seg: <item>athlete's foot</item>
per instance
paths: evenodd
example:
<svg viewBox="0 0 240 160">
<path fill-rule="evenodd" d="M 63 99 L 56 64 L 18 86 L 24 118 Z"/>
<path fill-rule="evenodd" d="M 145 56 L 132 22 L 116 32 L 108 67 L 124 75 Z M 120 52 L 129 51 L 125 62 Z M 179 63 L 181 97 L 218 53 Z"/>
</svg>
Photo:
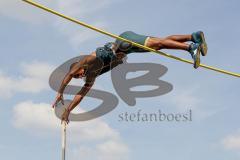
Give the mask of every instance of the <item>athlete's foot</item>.
<svg viewBox="0 0 240 160">
<path fill-rule="evenodd" d="M 196 69 L 200 66 L 200 54 L 201 50 L 200 52 L 201 48 L 200 45 L 197 43 L 192 43 L 191 45 L 190 43 L 189 51 L 191 55 L 194 62 L 193 67 L 194 65 L 195 70 Z"/>
<path fill-rule="evenodd" d="M 201 52 L 202 56 L 206 56 L 207 54 L 208 49 L 207 45 L 204 35 L 205 34 L 201 31 L 196 32 L 192 33 L 192 39 L 194 43 L 198 43 L 200 44 Z"/>
</svg>

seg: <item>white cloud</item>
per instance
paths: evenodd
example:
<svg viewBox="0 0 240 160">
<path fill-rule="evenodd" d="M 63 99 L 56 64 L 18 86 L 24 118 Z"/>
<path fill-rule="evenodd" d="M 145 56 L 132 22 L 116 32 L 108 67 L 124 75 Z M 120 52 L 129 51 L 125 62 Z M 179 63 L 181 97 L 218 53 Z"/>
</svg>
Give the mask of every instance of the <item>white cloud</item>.
<svg viewBox="0 0 240 160">
<path fill-rule="evenodd" d="M 53 109 L 52 109 L 50 104 L 42 103 L 36 104 L 30 101 L 26 101 L 18 104 L 14 107 L 14 119 L 13 124 L 18 128 L 29 130 L 30 128 L 31 132 L 33 128 L 37 133 L 42 132 L 46 130 L 51 130 L 57 132 L 59 128 L 60 121 L 55 115 Z M 71 122 L 68 127 L 69 129 L 69 133 L 74 139 L 79 140 L 85 140 L 87 139 L 96 140 L 108 138 L 117 139 L 118 137 L 118 133 L 114 130 L 109 127 L 109 125 L 104 122 L 100 120 L 92 120 L 94 121 L 89 121 L 82 123 Z M 79 111 L 83 112 L 83 109 Z"/>
<path fill-rule="evenodd" d="M 183 111 L 190 108 L 192 109 L 196 109 L 197 107 L 201 101 L 195 94 L 196 93 L 198 88 L 194 87 L 196 88 L 192 87 L 194 88 L 190 88 L 186 89 L 186 88 L 182 90 L 179 90 L 179 92 L 175 92 L 175 93 L 172 98 L 172 101 L 171 102 L 175 104 L 176 108 L 181 111 Z"/>
<path fill-rule="evenodd" d="M 72 26 L 68 24 L 64 23 L 60 21 L 56 23 L 59 30 L 63 35 L 67 37 L 70 43 L 74 48 L 78 49 L 83 47 L 82 44 L 82 43 L 87 42 L 93 39 L 100 37 L 101 35 L 92 30 L 81 27 L 81 28 L 77 26 Z M 106 22 L 101 22 L 97 21 L 90 25 L 96 26 L 100 28 L 106 28 L 107 24 Z"/>
<path fill-rule="evenodd" d="M 173 93 L 172 91 L 166 98 L 162 100 L 166 105 L 172 105 L 177 110 L 181 112 L 184 112 L 190 109 L 192 110 L 194 120 L 202 120 L 214 115 L 224 110 L 225 110 L 225 108 L 214 103 L 212 101 L 211 105 L 207 99 L 205 99 L 201 98 L 199 91 L 198 93 L 199 87 L 197 86 L 187 86 L 189 87 L 179 88 L 175 88 Z M 208 106 L 212 105 L 211 106 L 211 107 Z"/>
<path fill-rule="evenodd" d="M 3 98 L 9 98 L 12 94 L 12 84 L 14 84 L 14 80 L 9 77 L 5 75 L 1 72 L 0 73 L 0 97 Z"/>
<path fill-rule="evenodd" d="M 69 159 L 76 160 L 80 157 L 86 160 L 90 160 L 94 159 L 99 160 L 124 160 L 128 158 L 129 150 L 128 146 L 122 141 L 118 132 L 113 129 L 105 122 L 100 119 L 90 121 L 75 123 L 71 122 L 67 127 L 67 136 L 72 138 L 68 138 L 68 144 L 69 148 L 68 151 L 71 158 Z M 60 121 L 54 114 L 50 104 L 42 103 L 34 103 L 30 101 L 25 101 L 14 106 L 13 115 L 13 124 L 16 128 L 24 130 L 34 134 L 47 135 L 53 136 L 60 133 Z"/>
<path fill-rule="evenodd" d="M 74 160 L 78 160 L 79 158 L 80 157 L 85 160 L 94 160 L 92 159 L 99 160 L 128 160 L 129 158 L 129 149 L 123 142 L 119 141 L 114 141 L 110 140 L 103 143 L 99 144 L 94 147 L 84 147 L 82 146 L 78 148 L 71 150 L 70 159 Z"/>
<path fill-rule="evenodd" d="M 109 0 L 102 0 L 100 4 L 99 1 L 95 0 L 88 0 L 90 1 L 82 0 L 69 0 L 67 1 L 61 1 L 58 3 L 58 7 L 61 12 L 69 16 L 75 17 L 76 18 L 81 17 L 82 20 L 84 16 L 85 17 L 90 17 L 87 19 L 94 17 L 93 19 L 93 23 L 91 23 L 91 25 L 96 26 L 100 28 L 105 28 L 109 26 L 103 19 L 99 19 L 98 14 L 102 10 L 107 7 L 113 2 Z M 81 44 L 88 41 L 96 38 L 100 36 L 100 35 L 95 32 L 88 29 L 82 27 L 80 28 L 75 25 L 69 25 L 69 23 L 64 20 L 60 19 L 59 18 L 55 25 L 58 27 L 60 32 L 68 38 L 73 47 L 78 49 L 78 48 L 82 47 Z M 98 5 L 93 5 L 93 4 L 97 4 Z"/>
<path fill-rule="evenodd" d="M 21 0 L 0 0 L 0 15 L 6 16 L 17 20 L 29 23 L 36 24 L 46 24 L 46 22 L 50 22 L 50 16 L 39 9 L 28 4 L 27 4 Z M 44 2 L 45 5 L 50 6 L 54 6 L 52 5 L 56 4 L 51 1 L 42 0 L 38 0 L 39 3 Z"/>
<path fill-rule="evenodd" d="M 51 130 L 55 130 L 61 125 L 57 125 L 59 124 L 59 120 L 55 117 L 53 110 L 52 110 L 50 105 L 45 103 L 34 104 L 34 103 L 30 101 L 26 101 L 21 103 L 20 103 L 15 106 L 14 107 L 14 118 L 13 123 L 15 127 L 23 129 L 30 129 L 30 127 L 32 132 L 33 130 L 40 131 Z"/>
<path fill-rule="evenodd" d="M 239 130 L 236 134 L 230 135 L 226 137 L 222 140 L 222 143 L 225 149 L 231 150 L 235 150 L 239 152 L 240 152 L 240 134 Z"/>
<path fill-rule="evenodd" d="M 50 75 L 54 68 L 52 65 L 46 63 L 40 62 L 34 62 L 30 63 L 24 63 L 20 65 L 20 72 L 23 74 L 19 76 L 14 76 L 8 75 L 2 72 L 0 72 L 0 97 L 5 98 L 9 98 L 15 93 L 19 93 L 17 92 L 24 93 L 38 93 L 49 88 L 48 83 L 48 79 Z"/>
<path fill-rule="evenodd" d="M 58 6 L 60 10 L 69 15 L 74 16 L 82 16 L 80 17 L 88 16 L 92 15 L 99 11 L 100 11 L 105 8 L 109 6 L 112 2 L 112 0 L 101 0 L 101 2 L 100 2 L 97 0 L 87 0 L 89 1 L 83 0 L 69 0 L 67 1 L 59 1 Z M 94 4 L 96 5 L 93 5 Z"/>
<path fill-rule="evenodd" d="M 54 24 L 54 27 L 59 29 L 60 32 L 68 38 L 70 43 L 73 47 L 77 48 L 82 47 L 81 44 L 88 41 L 96 38 L 101 35 L 95 32 L 85 28 L 79 28 L 79 26 L 74 25 L 69 22 L 68 21 L 46 12 L 40 9 L 30 5 L 20 0 L 0 0 L 0 15 L 6 16 L 17 20 L 33 24 Z M 81 19 L 84 17 L 88 17 L 93 23 L 91 24 L 100 28 L 105 28 L 110 25 L 105 22 L 103 18 L 99 18 L 99 13 L 105 8 L 109 6 L 114 1 L 110 0 L 101 0 L 101 3 L 97 0 L 87 0 L 89 1 L 83 0 L 52 1 L 46 0 L 36 0 L 38 3 L 62 13 L 76 18 L 81 17 Z"/>
<path fill-rule="evenodd" d="M 126 156 L 128 152 L 128 149 L 126 145 L 122 143 L 120 143 L 117 141 L 110 141 L 112 140 L 108 141 L 104 143 L 97 146 L 98 151 L 102 154 L 99 155 L 101 156 L 100 159 L 105 160 L 121 160 L 129 158 Z"/>
</svg>

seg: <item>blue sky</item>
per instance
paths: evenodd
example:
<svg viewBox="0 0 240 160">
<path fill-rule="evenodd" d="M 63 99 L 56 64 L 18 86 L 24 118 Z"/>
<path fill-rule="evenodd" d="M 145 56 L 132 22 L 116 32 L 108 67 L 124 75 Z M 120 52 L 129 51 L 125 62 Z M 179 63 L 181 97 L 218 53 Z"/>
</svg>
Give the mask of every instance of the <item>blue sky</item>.
<svg viewBox="0 0 240 160">
<path fill-rule="evenodd" d="M 240 154 L 239 99 L 239 91 L 240 87 L 239 78 L 232 77 L 203 69 L 194 70 L 190 65 L 179 62 L 154 54 L 133 54 L 128 56 L 128 61 L 137 63 L 146 62 L 158 63 L 167 67 L 168 71 L 161 79 L 173 84 L 173 90 L 168 94 L 157 97 L 137 99 L 137 105 L 131 108 L 119 98 L 119 103 L 116 109 L 103 117 L 87 122 L 70 123 L 68 130 L 68 144 L 67 159 L 75 160 L 79 158 L 89 160 L 128 160 L 162 159 L 177 160 L 200 160 L 204 159 L 235 160 L 240 158 Z M 0 49 L 1 53 L 0 74 L 0 123 L 1 127 L 0 146 L 1 157 L 8 160 L 23 159 L 60 159 L 61 144 L 60 137 L 60 122 L 55 116 L 50 106 L 54 99 L 56 94 L 48 85 L 48 77 L 54 69 L 70 58 L 80 55 L 88 54 L 112 39 L 47 13 L 17 0 L 0 0 Z M 180 1 L 172 0 L 133 1 L 100 0 L 73 0 L 63 1 L 37 0 L 41 3 L 63 13 L 116 34 L 129 30 L 143 34 L 162 37 L 174 34 L 189 34 L 198 30 L 204 30 L 209 47 L 209 56 L 201 58 L 203 63 L 233 71 L 239 72 L 240 28 L 239 18 L 240 12 L 238 8 L 240 2 L 236 0 L 216 0 L 208 1 L 184 0 Z M 193 109 L 193 121 L 187 123 L 167 122 L 145 123 L 135 123 L 119 122 L 118 115 L 124 112 L 136 112 L 140 109 L 147 113 L 158 111 L 178 113 Z M 94 87 L 117 95 L 112 85 L 110 72 L 99 78 Z M 93 99 L 88 98 L 83 101 L 80 111 L 89 110 L 87 106 L 95 102 Z M 189 59 L 189 55 L 181 51 L 163 50 L 174 55 Z"/>
</svg>

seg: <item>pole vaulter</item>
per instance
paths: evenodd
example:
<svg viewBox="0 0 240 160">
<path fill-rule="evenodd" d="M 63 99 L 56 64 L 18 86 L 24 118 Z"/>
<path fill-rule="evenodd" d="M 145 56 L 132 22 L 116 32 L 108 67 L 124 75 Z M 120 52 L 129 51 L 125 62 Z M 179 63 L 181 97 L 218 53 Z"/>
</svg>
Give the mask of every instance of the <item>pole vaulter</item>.
<svg viewBox="0 0 240 160">
<path fill-rule="evenodd" d="M 80 21 L 67 16 L 55 11 L 44 6 L 35 2 L 28 0 L 23 0 L 23 1 L 36 7 L 44 10 L 48 12 L 56 15 L 63 18 L 68 20 L 85 27 L 98 32 L 106 35 L 111 37 L 128 43 L 132 45 L 148 51 L 150 52 L 159 54 L 166 57 L 180 61 L 186 63 L 191 64 L 195 64 L 192 61 L 174 56 L 160 51 L 143 45 L 129 40 L 125 38 L 121 37 L 105 31 L 90 25 Z M 197 65 L 203 68 L 221 73 L 232 76 L 236 77 L 240 77 L 240 74 L 217 68 L 203 64 L 199 64 Z"/>
<path fill-rule="evenodd" d="M 94 52 L 92 54 L 81 61 L 73 63 L 70 67 L 69 71 L 64 78 L 58 92 L 58 94 L 53 105 L 54 108 L 60 101 L 63 103 L 63 93 L 65 88 L 72 78 L 81 78 L 86 77 L 86 82 L 82 89 L 77 93 L 73 100 L 65 110 L 62 116 L 62 160 L 65 160 L 66 156 L 66 126 L 69 121 L 68 118 L 71 111 L 81 102 L 83 98 L 91 88 L 97 76 L 106 72 L 110 70 L 109 69 L 102 71 L 104 67 L 112 64 L 113 63 L 108 61 L 113 58 L 117 61 L 117 65 L 121 63 L 121 59 L 126 55 L 133 52 L 149 52 L 156 53 L 160 55 L 186 63 L 193 64 L 194 68 L 202 67 L 203 68 L 239 78 L 240 74 L 228 71 L 210 66 L 200 63 L 200 52 L 204 57 L 207 53 L 207 44 L 203 32 L 199 31 L 191 34 L 185 35 L 180 35 L 170 36 L 162 39 L 160 38 L 146 36 L 137 34 L 131 31 L 125 32 L 118 36 L 95 27 L 80 21 L 64 15 L 35 2 L 28 0 L 23 0 L 23 1 L 36 7 L 75 23 L 100 33 L 116 39 L 115 43 L 107 43 L 104 47 L 100 47 Z M 192 55 L 193 61 L 181 58 L 159 51 L 161 49 L 178 49 L 187 51 Z M 105 66 L 100 69 L 96 69 L 98 57 Z M 89 73 L 89 68 L 91 68 L 91 63 L 94 64 L 92 68 L 93 72 Z M 192 41 L 193 43 L 189 44 L 184 42 L 189 42 L 187 41 Z M 96 73 L 97 70 L 100 73 Z"/>
</svg>

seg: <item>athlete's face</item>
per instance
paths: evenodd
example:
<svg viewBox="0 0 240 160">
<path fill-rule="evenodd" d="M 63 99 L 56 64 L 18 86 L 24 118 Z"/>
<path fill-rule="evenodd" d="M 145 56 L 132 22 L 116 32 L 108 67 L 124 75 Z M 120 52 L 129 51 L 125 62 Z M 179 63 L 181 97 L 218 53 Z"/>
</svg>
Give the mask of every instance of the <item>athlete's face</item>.
<svg viewBox="0 0 240 160">
<path fill-rule="evenodd" d="M 74 78 L 79 79 L 79 78 L 83 78 L 85 75 L 84 74 L 85 70 L 84 69 L 80 69 L 74 76 Z"/>
</svg>

